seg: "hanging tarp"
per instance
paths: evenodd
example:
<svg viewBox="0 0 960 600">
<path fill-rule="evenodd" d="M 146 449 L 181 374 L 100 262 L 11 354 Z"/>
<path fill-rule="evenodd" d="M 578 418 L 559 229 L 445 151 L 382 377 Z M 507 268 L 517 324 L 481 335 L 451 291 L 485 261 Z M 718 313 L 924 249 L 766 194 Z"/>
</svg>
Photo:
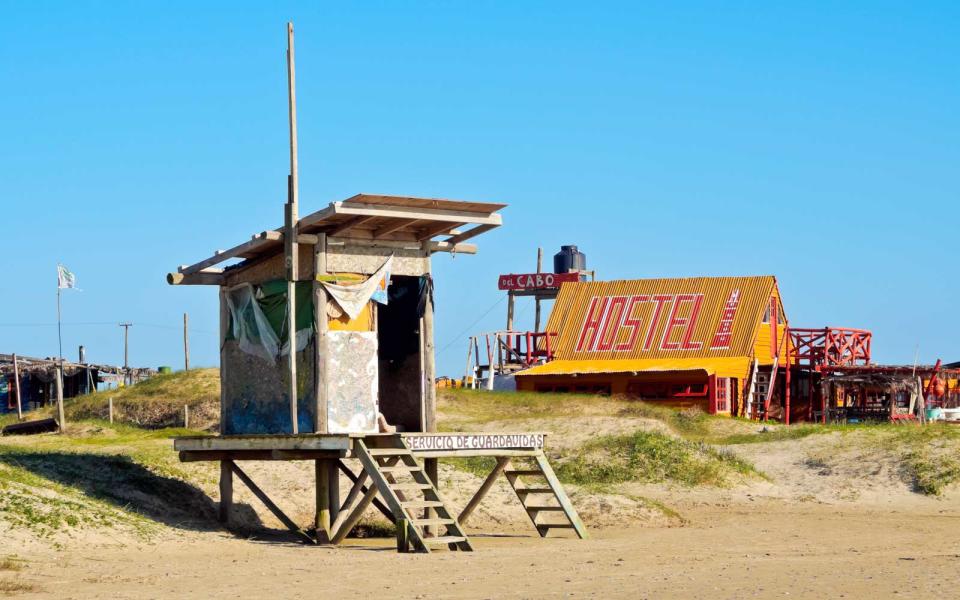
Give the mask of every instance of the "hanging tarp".
<svg viewBox="0 0 960 600">
<path fill-rule="evenodd" d="M 257 286 L 247 283 L 228 289 L 226 296 L 230 317 L 227 339 L 237 340 L 242 351 L 262 358 L 272 363 L 289 353 L 286 281 L 276 280 Z M 296 335 L 296 351 L 300 352 L 306 347 L 313 335 L 313 321 L 312 283 L 308 282 L 297 282 L 295 289 L 297 312 Z"/>
<path fill-rule="evenodd" d="M 377 419 L 378 411 L 378 345 L 376 332 L 341 331 L 328 331 L 327 336 L 329 355 L 327 366 L 328 396 L 328 428 L 330 433 L 376 433 L 378 429 Z"/>
<path fill-rule="evenodd" d="M 356 319 L 360 314 L 366 304 L 370 301 L 389 275 L 393 258 L 392 254 L 381 267 L 370 277 L 365 281 L 356 285 L 346 286 L 323 281 L 321 283 L 330 295 L 344 312 L 352 319 Z"/>
</svg>

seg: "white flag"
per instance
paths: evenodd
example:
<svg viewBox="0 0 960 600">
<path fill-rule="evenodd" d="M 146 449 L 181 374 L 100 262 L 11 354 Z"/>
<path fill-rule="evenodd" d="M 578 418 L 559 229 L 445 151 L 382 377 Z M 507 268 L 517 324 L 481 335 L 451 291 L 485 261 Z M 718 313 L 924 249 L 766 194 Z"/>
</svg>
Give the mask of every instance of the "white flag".
<svg viewBox="0 0 960 600">
<path fill-rule="evenodd" d="M 57 268 L 58 272 L 58 288 L 63 289 L 76 289 L 76 276 L 64 266 L 58 264 Z"/>
</svg>

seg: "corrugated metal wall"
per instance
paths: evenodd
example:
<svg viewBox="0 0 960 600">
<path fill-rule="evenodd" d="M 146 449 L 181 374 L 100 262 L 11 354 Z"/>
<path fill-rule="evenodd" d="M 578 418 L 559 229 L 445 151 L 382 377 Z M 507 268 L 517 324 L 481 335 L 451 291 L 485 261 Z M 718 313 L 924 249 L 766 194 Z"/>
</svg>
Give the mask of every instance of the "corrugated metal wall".
<svg viewBox="0 0 960 600">
<path fill-rule="evenodd" d="M 773 276 L 749 277 L 627 280 L 619 281 L 564 284 L 548 321 L 547 330 L 560 333 L 553 343 L 558 360 L 609 360 L 752 356 L 757 329 L 776 285 Z M 718 331 L 722 331 L 727 305 L 734 294 L 739 299 L 729 331 L 729 343 L 716 343 Z M 675 321 L 668 338 L 665 334 L 672 317 Z"/>
</svg>

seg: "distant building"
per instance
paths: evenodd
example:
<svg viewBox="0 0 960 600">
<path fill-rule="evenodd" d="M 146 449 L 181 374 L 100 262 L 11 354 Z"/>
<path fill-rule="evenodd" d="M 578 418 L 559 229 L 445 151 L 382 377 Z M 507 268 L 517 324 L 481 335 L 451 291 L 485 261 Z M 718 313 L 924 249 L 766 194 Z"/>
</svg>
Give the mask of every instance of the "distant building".
<svg viewBox="0 0 960 600">
<path fill-rule="evenodd" d="M 528 391 L 596 393 L 625 395 L 682 407 L 696 406 L 710 413 L 733 415 L 749 413 L 751 403 L 763 403 L 779 366 L 786 364 L 788 342 L 787 323 L 776 280 L 773 276 L 718 277 L 567 283 L 563 284 L 545 330 L 558 333 L 552 342 L 554 360 L 517 373 L 517 390 Z"/>
</svg>

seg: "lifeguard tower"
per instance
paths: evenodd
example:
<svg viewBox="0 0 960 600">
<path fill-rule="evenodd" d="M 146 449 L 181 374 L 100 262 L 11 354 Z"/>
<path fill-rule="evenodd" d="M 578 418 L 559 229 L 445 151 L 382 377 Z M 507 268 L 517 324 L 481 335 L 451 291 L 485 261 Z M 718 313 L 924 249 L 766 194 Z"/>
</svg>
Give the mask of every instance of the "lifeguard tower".
<svg viewBox="0 0 960 600">
<path fill-rule="evenodd" d="M 543 432 L 437 434 L 434 346 L 434 312 L 431 256 L 438 252 L 473 254 L 477 248 L 466 241 L 501 225 L 500 204 L 361 194 L 302 217 L 298 216 L 292 26 L 288 29 L 288 66 L 290 79 L 291 165 L 284 227 L 255 233 L 250 240 L 166 275 L 170 285 L 217 285 L 220 295 L 221 435 L 176 438 L 175 447 L 183 461 L 220 461 L 220 519 L 229 521 L 234 474 L 290 529 L 317 543 L 341 543 L 372 504 L 397 526 L 398 549 L 425 552 L 442 545 L 461 550 L 473 549 L 463 525 L 499 476 L 506 476 L 541 536 L 557 529 L 571 529 L 584 538 L 586 531 L 545 457 Z M 246 461 L 314 461 L 316 477 L 316 516 L 309 528 L 293 522 L 236 463 Z M 438 489 L 437 459 L 449 456 L 495 456 L 497 466 L 458 516 L 444 500 Z M 351 483 L 348 493 L 341 495 L 340 472 Z M 358 472 L 347 461 L 353 459 L 361 465 Z"/>
</svg>

